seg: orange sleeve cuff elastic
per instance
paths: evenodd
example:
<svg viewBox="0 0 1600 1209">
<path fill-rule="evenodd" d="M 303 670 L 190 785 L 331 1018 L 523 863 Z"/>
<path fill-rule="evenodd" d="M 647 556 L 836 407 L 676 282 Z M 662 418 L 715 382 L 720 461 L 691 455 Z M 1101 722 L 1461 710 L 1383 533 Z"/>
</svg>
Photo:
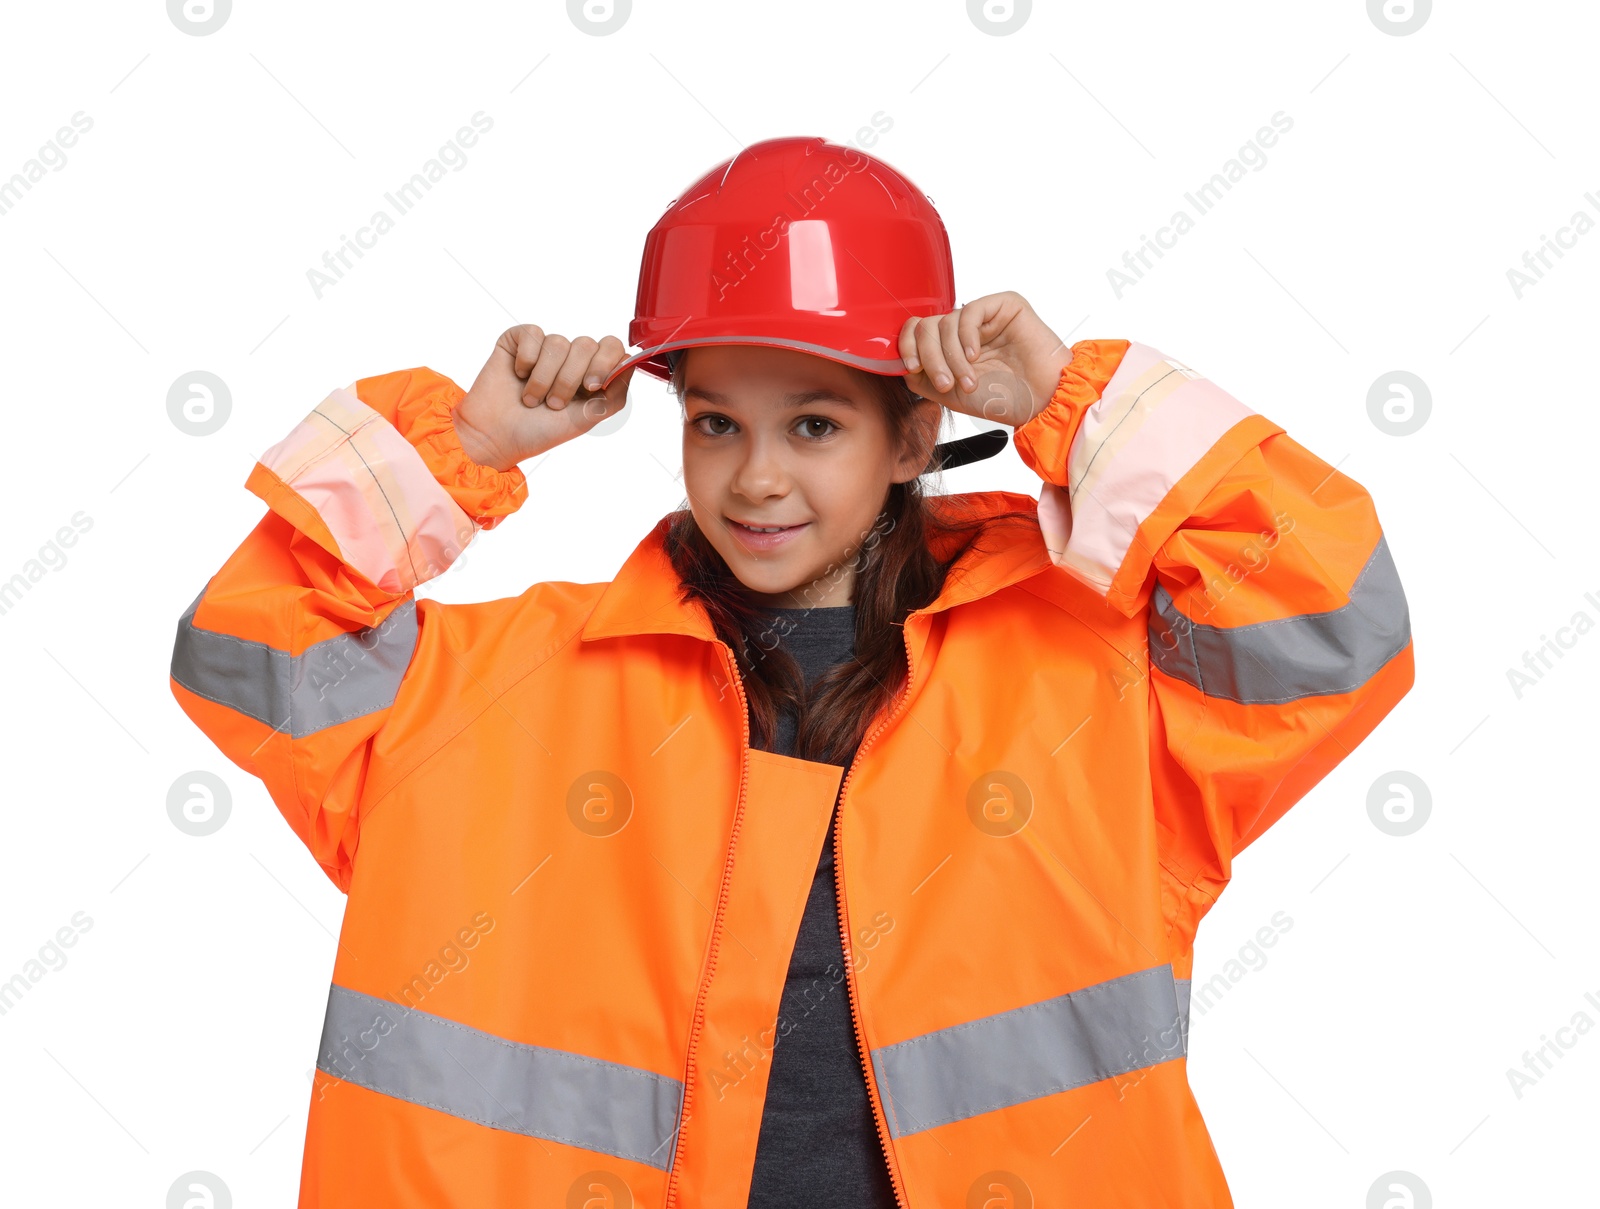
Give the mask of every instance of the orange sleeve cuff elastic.
<svg viewBox="0 0 1600 1209">
<path fill-rule="evenodd" d="M 1013 441 L 1022 460 L 1043 480 L 1063 487 L 1067 486 L 1070 449 L 1086 410 L 1097 401 L 1115 373 L 1130 343 L 1127 339 L 1081 340 L 1071 347 L 1071 358 L 1063 370 L 1057 386 L 1044 408 L 1015 430 Z"/>
<path fill-rule="evenodd" d="M 492 529 L 527 500 L 526 478 L 518 466 L 502 471 L 472 461 L 464 451 L 451 416 L 467 392 L 449 378 L 423 366 L 357 381 L 356 392 L 363 402 L 387 417 L 422 457 L 434 476 L 475 524 L 484 529 Z"/>
</svg>

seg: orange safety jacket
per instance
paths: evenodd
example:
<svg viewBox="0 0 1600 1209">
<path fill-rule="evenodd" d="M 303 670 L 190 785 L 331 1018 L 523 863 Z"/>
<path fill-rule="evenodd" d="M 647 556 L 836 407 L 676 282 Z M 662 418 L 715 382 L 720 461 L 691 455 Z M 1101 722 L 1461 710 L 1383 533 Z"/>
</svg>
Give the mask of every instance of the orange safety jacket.
<svg viewBox="0 0 1600 1209">
<path fill-rule="evenodd" d="M 1414 683 L 1408 607 L 1369 493 L 1253 411 L 1170 357 L 1126 340 L 1079 341 L 1046 408 L 1014 432 L 1017 451 L 1042 480 L 1037 523 L 993 524 L 903 628 L 909 681 L 845 768 L 753 749 L 738 667 L 699 606 L 681 603 L 658 521 L 608 583 L 538 582 L 510 599 L 446 605 L 413 593 L 526 500 L 525 478 L 470 462 L 450 422 L 462 388 L 427 368 L 390 373 L 333 392 L 253 467 L 246 484 L 270 509 L 180 617 L 170 676 L 176 700 L 231 760 L 262 780 L 282 813 L 347 899 L 309 1110 L 299 1207 L 745 1206 L 786 970 L 838 789 L 836 878 L 849 996 L 871 1102 L 898 1200 L 913 1209 L 974 1204 L 1217 1207 L 1232 1201 L 1185 1073 L 1195 927 L 1231 878 L 1233 859 L 1357 745 Z M 940 509 L 1034 508 L 1030 495 L 994 490 L 932 499 Z"/>
</svg>

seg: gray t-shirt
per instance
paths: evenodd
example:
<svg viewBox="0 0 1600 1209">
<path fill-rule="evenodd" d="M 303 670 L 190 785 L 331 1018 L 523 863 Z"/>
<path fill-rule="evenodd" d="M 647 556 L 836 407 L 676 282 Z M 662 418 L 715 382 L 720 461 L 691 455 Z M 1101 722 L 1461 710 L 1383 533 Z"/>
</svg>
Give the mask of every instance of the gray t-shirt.
<svg viewBox="0 0 1600 1209">
<path fill-rule="evenodd" d="M 755 1209 L 894 1209 L 894 1196 L 872 1112 L 851 1018 L 837 910 L 831 820 L 790 962 L 779 1012 L 779 1036 L 774 1046 L 748 1206 Z M 855 606 L 768 609 L 778 623 L 773 636 L 799 662 L 808 684 L 853 654 Z M 780 713 L 774 751 L 793 756 L 796 720 L 787 709 Z"/>
</svg>

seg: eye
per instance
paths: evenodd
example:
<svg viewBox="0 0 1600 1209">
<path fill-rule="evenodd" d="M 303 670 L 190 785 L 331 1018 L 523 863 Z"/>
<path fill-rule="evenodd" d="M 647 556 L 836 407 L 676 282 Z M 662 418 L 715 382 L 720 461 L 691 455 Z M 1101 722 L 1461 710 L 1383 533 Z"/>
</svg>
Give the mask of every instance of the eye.
<svg viewBox="0 0 1600 1209">
<path fill-rule="evenodd" d="M 818 442 L 828 440 L 841 426 L 825 416 L 814 415 L 800 418 L 796 425 L 802 429 L 800 436 L 809 441 Z M 726 416 L 716 413 L 705 413 L 690 421 L 690 427 L 701 434 L 710 437 L 722 436 L 736 430 L 736 425 Z M 806 430 L 806 425 L 821 425 L 825 428 L 819 432 L 814 429 Z"/>
<path fill-rule="evenodd" d="M 828 418 L 821 416 L 808 416 L 803 418 L 798 422 L 802 425 L 814 423 L 819 423 L 827 426 L 828 431 L 821 433 L 804 433 L 808 440 L 824 440 L 831 436 L 833 431 L 837 430 L 840 426 Z"/>
<path fill-rule="evenodd" d="M 705 413 L 691 421 L 691 425 L 697 432 L 707 436 L 717 436 L 722 435 L 728 430 L 724 429 L 709 430 L 701 425 L 708 424 L 725 423 L 731 425 L 731 421 L 725 416 L 715 413 Z"/>
</svg>

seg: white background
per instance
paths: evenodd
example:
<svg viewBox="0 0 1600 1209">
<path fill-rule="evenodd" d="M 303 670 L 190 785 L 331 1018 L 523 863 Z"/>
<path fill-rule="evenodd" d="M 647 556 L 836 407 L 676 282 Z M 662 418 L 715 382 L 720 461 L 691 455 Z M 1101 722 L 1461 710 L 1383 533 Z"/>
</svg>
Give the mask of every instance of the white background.
<svg viewBox="0 0 1600 1209">
<path fill-rule="evenodd" d="M 1593 872 L 1598 825 L 1592 765 L 1600 635 L 1589 629 L 1520 697 L 1506 672 L 1579 613 L 1600 622 L 1592 485 L 1596 384 L 1591 363 L 1600 232 L 1588 232 L 1519 297 L 1506 273 L 1581 210 L 1600 221 L 1593 59 L 1600 23 L 1589 4 L 1440 3 L 1415 34 L 1384 33 L 1359 1 L 1040 5 L 1015 34 L 985 33 L 959 3 L 639 4 L 615 34 L 586 34 L 559 3 L 327 4 L 241 0 L 214 34 L 182 33 L 158 0 L 97 3 L 8 5 L 0 29 L 0 181 L 23 168 L 81 110 L 93 127 L 0 218 L 7 467 L 0 580 L 20 572 L 77 512 L 93 524 L 0 620 L 7 683 L 5 841 L 0 847 L 0 981 L 20 972 L 78 911 L 93 924 L 0 1020 L 7 1203 L 160 1206 L 181 1172 L 216 1172 L 241 1207 L 292 1205 L 342 900 L 253 780 L 225 760 L 175 706 L 166 676 L 176 618 L 264 511 L 242 484 L 254 460 L 336 385 L 422 363 L 469 383 L 498 333 L 516 320 L 570 335 L 626 335 L 644 234 L 681 188 L 752 141 L 796 133 L 855 142 L 909 174 L 936 202 L 954 245 L 958 299 L 1014 288 L 1063 336 L 1138 339 L 1191 365 L 1371 490 L 1404 584 L 1416 642 L 1417 686 L 1367 741 L 1236 863 L 1235 881 L 1200 930 L 1196 990 L 1281 910 L 1293 926 L 1192 1023 L 1190 1077 L 1240 1206 L 1362 1206 L 1383 1172 L 1410 1172 L 1442 1207 L 1592 1201 L 1600 1029 L 1587 1032 L 1520 1098 L 1505 1073 L 1580 1012 L 1600 1025 Z M 638 374 L 624 423 L 529 465 L 530 502 L 423 594 L 468 601 L 517 594 L 537 580 L 605 581 L 659 516 L 681 504 L 676 408 L 662 383 Z M 479 110 L 494 127 L 341 281 L 317 297 L 306 275 Z M 1106 274 L 1280 110 L 1294 127 L 1120 299 Z M 234 799 L 228 825 L 206 839 L 184 835 L 166 817 L 168 787 L 194 769 L 221 775 Z M 221 376 L 233 410 L 214 435 L 188 436 L 167 417 L 168 387 L 195 368 Z M 1369 418 L 1368 388 L 1396 368 L 1427 383 L 1433 411 L 1418 432 L 1396 437 Z M 1427 824 L 1396 838 L 1368 818 L 1368 789 L 1395 769 L 1415 774 L 1432 794 Z M 946 476 L 946 490 L 1039 489 L 1012 449 Z"/>
</svg>

